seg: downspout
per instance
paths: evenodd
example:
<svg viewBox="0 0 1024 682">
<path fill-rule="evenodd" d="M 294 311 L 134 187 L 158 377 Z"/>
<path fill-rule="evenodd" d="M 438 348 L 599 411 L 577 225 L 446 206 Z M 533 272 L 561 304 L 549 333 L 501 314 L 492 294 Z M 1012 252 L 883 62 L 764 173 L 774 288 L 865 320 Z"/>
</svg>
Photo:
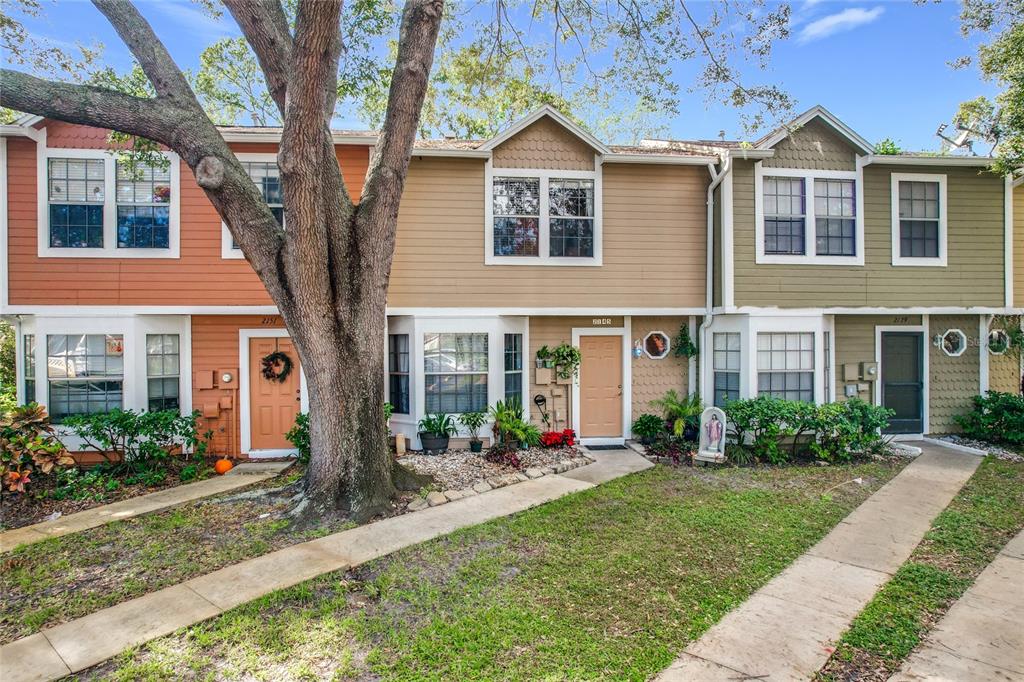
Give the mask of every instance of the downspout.
<svg viewBox="0 0 1024 682">
<path fill-rule="evenodd" d="M 713 163 L 708 163 L 708 169 L 712 179 L 707 190 L 707 234 L 706 273 L 706 312 L 700 328 L 699 339 L 701 350 L 698 384 L 703 390 L 705 374 L 703 363 L 707 362 L 707 350 L 709 346 L 707 342 L 707 333 L 711 325 L 713 316 L 714 256 L 714 191 L 721 183 L 732 168 L 730 157 L 725 156 L 722 162 L 722 170 L 717 172 Z M 705 391 L 701 391 L 702 399 L 706 399 Z M 723 253 L 723 262 L 727 255 Z"/>
</svg>

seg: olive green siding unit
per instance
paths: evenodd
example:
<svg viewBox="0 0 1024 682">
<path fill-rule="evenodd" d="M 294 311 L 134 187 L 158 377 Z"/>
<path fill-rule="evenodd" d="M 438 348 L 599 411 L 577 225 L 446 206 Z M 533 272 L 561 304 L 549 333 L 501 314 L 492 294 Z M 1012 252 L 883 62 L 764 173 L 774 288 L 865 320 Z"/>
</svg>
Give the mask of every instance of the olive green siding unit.
<svg viewBox="0 0 1024 682">
<path fill-rule="evenodd" d="M 834 377 L 837 400 L 845 400 L 844 364 L 853 364 L 859 366 L 861 362 L 876 362 L 875 342 L 877 326 L 921 326 L 921 317 L 916 315 L 908 316 L 878 315 L 847 315 L 834 317 L 834 337 L 833 342 L 835 349 Z M 867 391 L 859 393 L 858 397 L 869 402 L 873 401 L 875 386 L 869 382 Z"/>
<path fill-rule="evenodd" d="M 775 154 L 772 158 L 764 160 L 763 167 L 852 171 L 856 169 L 855 151 L 843 137 L 837 134 L 826 124 L 818 120 L 813 120 L 794 131 L 774 147 Z"/>
<path fill-rule="evenodd" d="M 798 307 L 933 307 L 1004 306 L 1005 192 L 1003 180 L 974 168 L 951 168 L 869 165 L 863 170 L 865 265 L 859 266 L 756 264 L 755 257 L 754 161 L 737 161 L 733 172 L 734 218 L 734 302 L 735 306 Z M 948 265 L 944 267 L 892 267 L 891 173 L 945 174 L 947 178 Z"/>
</svg>

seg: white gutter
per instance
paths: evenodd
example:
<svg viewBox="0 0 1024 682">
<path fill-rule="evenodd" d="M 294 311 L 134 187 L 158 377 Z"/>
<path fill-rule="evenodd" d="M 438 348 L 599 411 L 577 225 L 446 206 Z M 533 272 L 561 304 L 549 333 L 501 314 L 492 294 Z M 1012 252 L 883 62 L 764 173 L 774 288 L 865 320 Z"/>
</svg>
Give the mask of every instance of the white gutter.
<svg viewBox="0 0 1024 682">
<path fill-rule="evenodd" d="M 714 191 L 732 170 L 731 157 L 726 155 L 722 163 L 722 168 L 721 172 L 716 172 L 714 163 L 708 163 L 707 167 L 712 180 L 707 190 L 707 238 L 706 267 L 706 312 L 700 328 L 699 337 L 701 351 L 699 355 L 700 361 L 698 385 L 703 388 L 705 373 L 704 363 L 707 362 L 709 345 L 706 337 L 713 318 L 714 260 Z M 728 256 L 723 252 L 723 261 Z M 703 391 L 702 398 L 706 397 Z"/>
<path fill-rule="evenodd" d="M 686 156 L 666 154 L 644 154 L 613 153 L 602 156 L 602 163 L 672 164 L 679 165 L 710 165 L 717 162 L 719 158 L 712 156 Z"/>
<path fill-rule="evenodd" d="M 895 165 L 947 166 L 956 167 L 986 167 L 991 165 L 995 159 L 988 157 L 970 156 L 936 155 L 923 155 L 919 156 L 903 155 L 885 155 L 873 154 L 866 157 L 866 164 Z"/>
</svg>

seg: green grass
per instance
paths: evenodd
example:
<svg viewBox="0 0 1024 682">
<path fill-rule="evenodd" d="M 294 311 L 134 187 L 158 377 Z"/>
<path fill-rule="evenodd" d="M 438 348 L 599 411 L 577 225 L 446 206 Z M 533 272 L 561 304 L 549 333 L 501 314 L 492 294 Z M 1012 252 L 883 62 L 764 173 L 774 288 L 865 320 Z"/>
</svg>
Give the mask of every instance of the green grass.
<svg viewBox="0 0 1024 682">
<path fill-rule="evenodd" d="M 333 573 L 273 594 L 128 653 L 84 675 L 90 679 L 135 680 L 205 679 L 211 670 L 218 679 L 328 679 L 447 680 L 508 679 L 512 680 L 645 679 L 670 663 L 682 648 L 792 561 L 898 470 L 895 464 L 875 463 L 849 466 L 717 471 L 657 468 L 508 517 L 477 526 L 402 551 L 347 573 Z"/>
<path fill-rule="evenodd" d="M 845 680 L 858 670 L 862 679 L 885 679 L 898 668 L 928 630 L 962 594 L 1009 540 L 1024 527 L 1024 465 L 987 458 L 947 508 L 934 521 L 931 529 L 911 556 L 853 622 L 821 676 L 824 680 Z"/>
<path fill-rule="evenodd" d="M 193 504 L 108 525 L 22 547 L 0 557 L 0 643 L 11 641 L 46 627 L 84 615 L 269 551 L 340 529 L 339 523 L 295 533 L 287 522 L 272 515 L 262 519 L 258 517 L 279 510 L 270 502 L 236 502 L 221 504 Z"/>
</svg>

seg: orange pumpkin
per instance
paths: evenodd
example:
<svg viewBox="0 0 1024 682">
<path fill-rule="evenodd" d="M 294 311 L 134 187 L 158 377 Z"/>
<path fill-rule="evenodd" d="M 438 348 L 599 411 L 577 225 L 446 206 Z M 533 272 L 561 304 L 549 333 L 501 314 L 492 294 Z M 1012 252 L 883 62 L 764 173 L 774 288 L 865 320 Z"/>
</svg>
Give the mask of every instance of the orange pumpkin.
<svg viewBox="0 0 1024 682">
<path fill-rule="evenodd" d="M 217 461 L 214 466 L 214 469 L 218 474 L 223 475 L 225 474 L 233 468 L 233 463 L 229 460 L 225 458 Z"/>
</svg>

